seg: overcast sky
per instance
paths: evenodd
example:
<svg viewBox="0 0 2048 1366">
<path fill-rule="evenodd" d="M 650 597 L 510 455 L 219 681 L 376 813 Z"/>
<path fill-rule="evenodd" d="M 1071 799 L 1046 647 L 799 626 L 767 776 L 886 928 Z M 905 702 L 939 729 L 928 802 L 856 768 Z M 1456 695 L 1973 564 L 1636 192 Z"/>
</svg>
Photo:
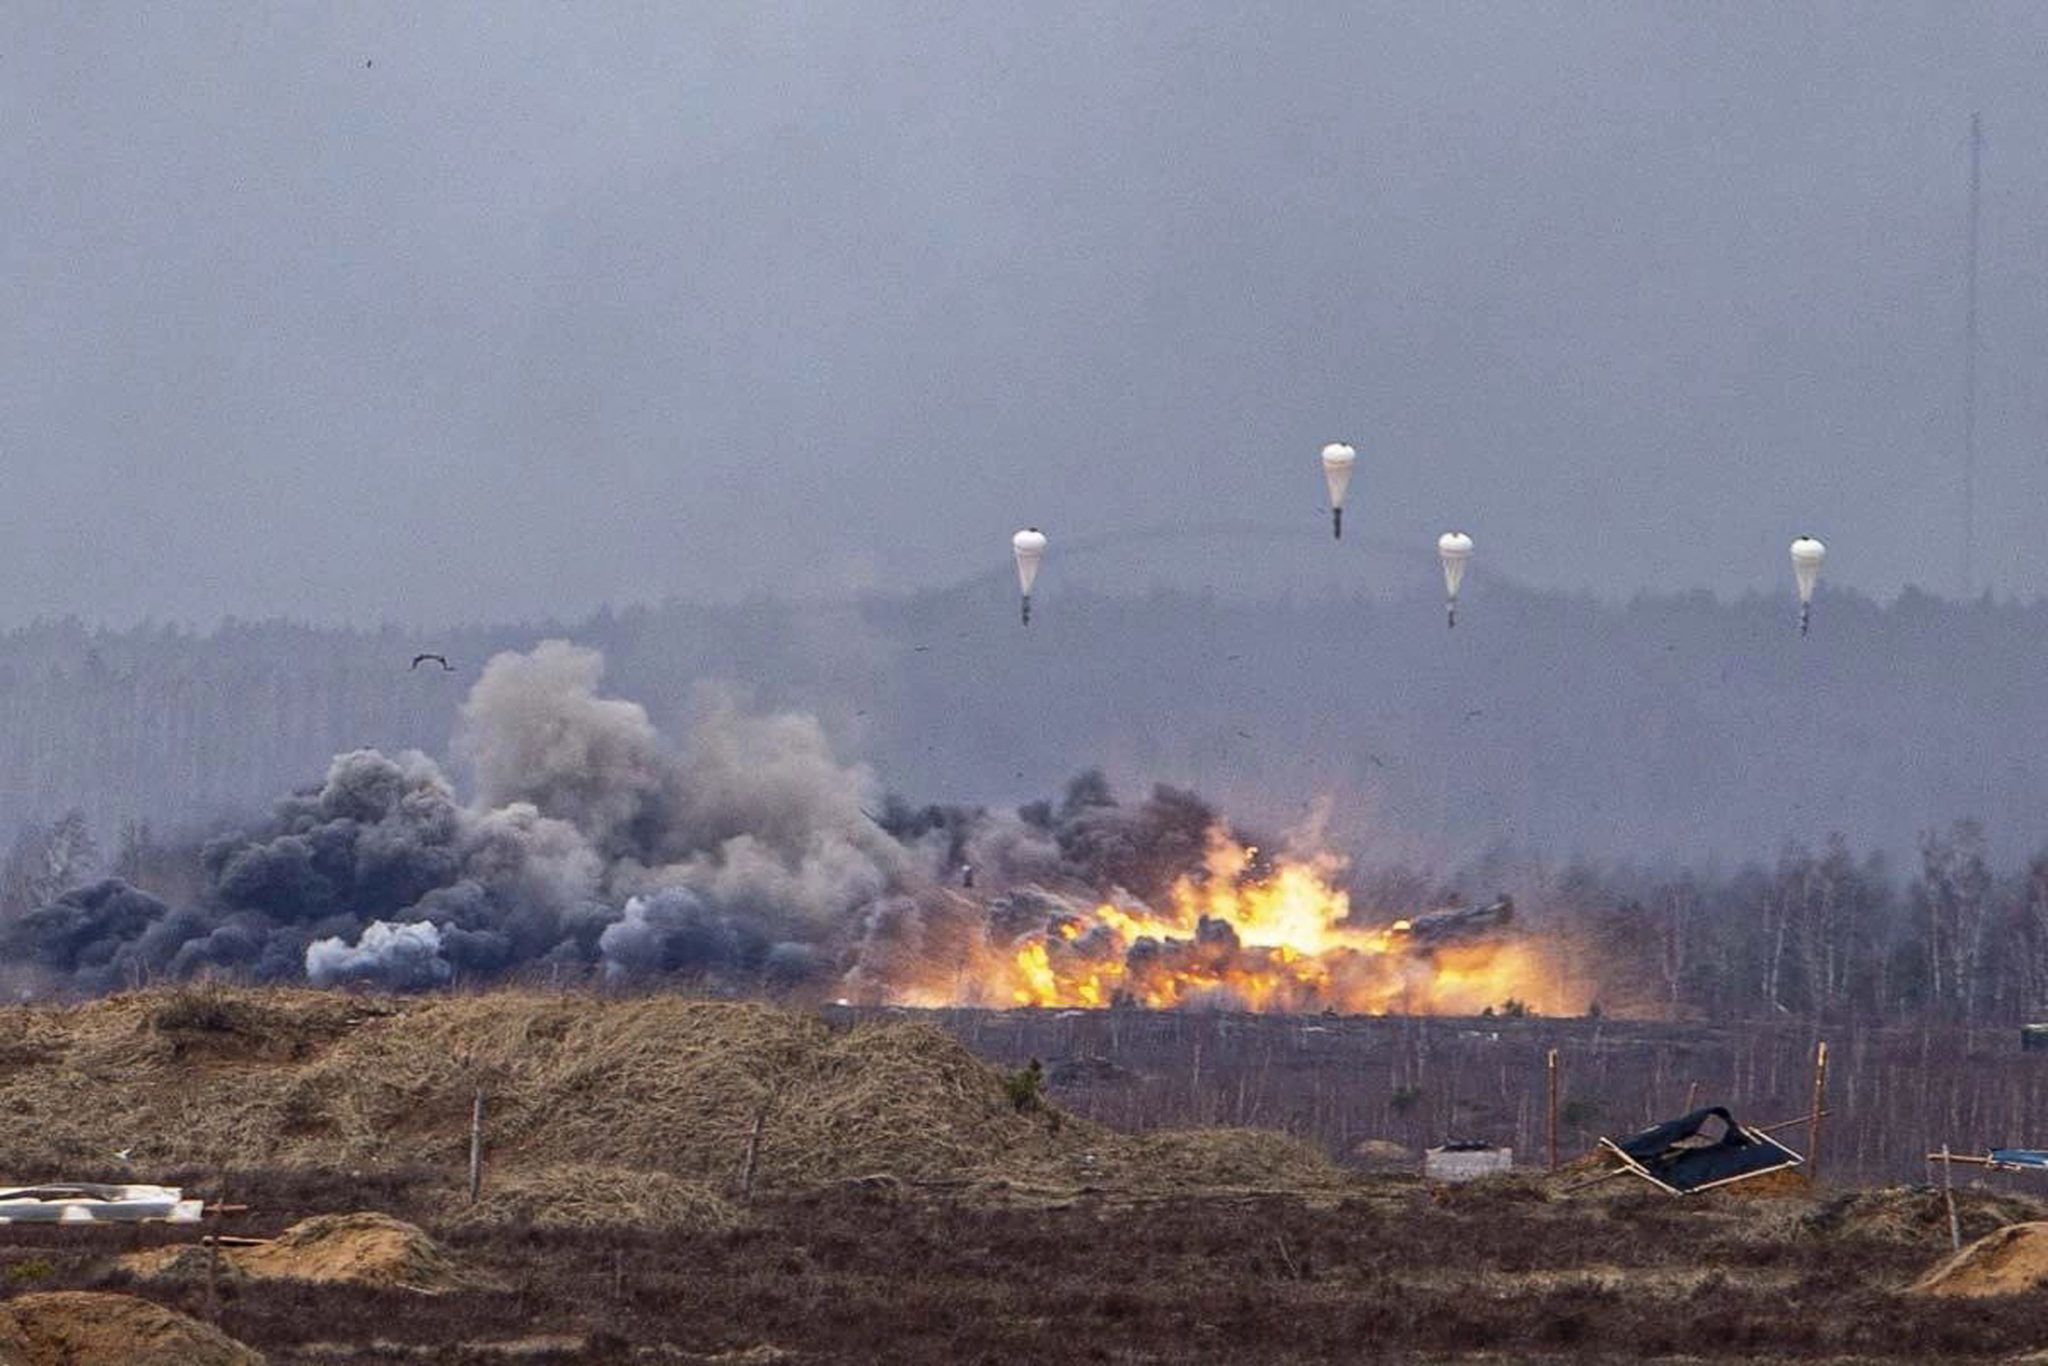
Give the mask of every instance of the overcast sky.
<svg viewBox="0 0 2048 1366">
<path fill-rule="evenodd" d="M 1967 120 L 1985 116 L 1979 574 L 2001 594 L 2048 590 L 2048 539 L 2035 534 L 2048 456 L 2048 5 L 1580 5 L 1045 3 L 142 6 L 67 1 L 0 12 L 0 622 L 67 612 L 117 622 L 285 613 L 333 621 L 503 619 L 632 600 L 921 588 L 1001 564 L 1012 527 L 1036 521 L 1056 539 L 1240 519 L 1322 533 L 1317 447 L 1341 436 L 1361 451 L 1350 526 L 1421 554 L 1445 524 L 1470 528 L 1487 562 L 1529 583 L 1626 595 L 1646 587 L 1775 588 L 1795 532 L 1828 537 L 1832 581 L 1876 591 L 1958 588 Z M 1170 574 L 1227 578 L 1240 543 L 1173 560 Z"/>
</svg>

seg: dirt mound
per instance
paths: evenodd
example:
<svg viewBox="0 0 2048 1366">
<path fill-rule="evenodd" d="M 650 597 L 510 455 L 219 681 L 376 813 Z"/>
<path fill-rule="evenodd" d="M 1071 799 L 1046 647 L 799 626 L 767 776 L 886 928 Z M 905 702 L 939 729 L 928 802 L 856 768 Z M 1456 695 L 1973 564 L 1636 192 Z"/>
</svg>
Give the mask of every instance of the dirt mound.
<svg viewBox="0 0 2048 1366">
<path fill-rule="evenodd" d="M 2028 1222 L 1999 1229 L 1962 1248 L 1909 1288 L 1908 1294 L 1975 1298 L 2022 1293 L 2048 1285 L 2048 1222 Z"/>
<path fill-rule="evenodd" d="M 978 1171 L 1018 1176 L 1111 1140 L 1093 1126 L 1046 1109 L 1022 1113 L 1004 1092 L 1001 1076 L 939 1030 L 898 1020 L 835 1031 L 818 1019 L 757 1004 L 697 1001 L 668 995 L 624 999 L 512 991 L 370 1003 L 337 992 L 211 989 L 127 994 L 68 1009 L 0 1010 L 0 1041 L 44 1064 L 0 1070 L 0 1100 L 32 1139 L 16 1155 L 19 1170 L 66 1171 L 105 1162 L 106 1134 L 134 1138 L 138 1165 L 216 1169 L 279 1165 L 351 1170 L 442 1166 L 458 1177 L 466 1161 L 471 1100 L 479 1086 L 487 1093 L 490 1178 L 568 1164 L 662 1173 L 722 1190 L 733 1184 L 756 1119 L 765 1113 L 756 1168 L 756 1189 L 801 1188 L 883 1171 L 910 1178 Z"/>
<path fill-rule="evenodd" d="M 318 1216 L 300 1222 L 266 1244 L 220 1248 L 218 1273 L 236 1279 L 267 1279 L 388 1286 L 430 1293 L 481 1285 L 480 1279 L 462 1270 L 448 1252 L 417 1227 L 385 1215 L 368 1212 Z M 203 1246 L 185 1244 L 131 1254 L 122 1264 L 142 1278 L 190 1279 L 206 1276 L 210 1254 Z"/>
<path fill-rule="evenodd" d="M 546 1229 L 627 1229 L 711 1232 L 729 1229 L 739 1223 L 739 1211 L 717 1192 L 702 1184 L 660 1173 L 592 1165 L 562 1164 L 511 1175 L 489 1184 L 477 1204 L 456 1206 L 447 1219 L 454 1226 L 517 1224 Z"/>
<path fill-rule="evenodd" d="M 1794 1166 L 1767 1172 L 1715 1188 L 1710 1194 L 1725 1199 L 1764 1199 L 1773 1200 L 1808 1196 L 1814 1191 L 1813 1180 L 1804 1168 Z"/>
<path fill-rule="evenodd" d="M 1319 1151 L 1281 1135 L 1243 1130 L 1159 1134 L 1132 1140 L 1043 1103 L 1019 1107 L 1000 1074 L 936 1027 L 898 1018 L 846 1027 L 768 1005 L 656 995 L 629 998 L 513 990 L 371 1001 L 334 991 L 208 987 L 124 994 L 72 1008 L 0 1008 L 0 1049 L 38 1062 L 0 1070 L 0 1106 L 16 1119 L 15 1169 L 23 1176 L 74 1174 L 105 1162 L 108 1134 L 134 1144 L 138 1170 L 294 1168 L 340 1172 L 443 1170 L 451 1197 L 464 1185 L 473 1097 L 486 1093 L 487 1206 L 476 1217 L 607 1223 L 621 1210 L 645 1208 L 681 1227 L 715 1227 L 752 1149 L 754 1192 L 802 1191 L 873 1176 L 986 1189 L 1116 1184 L 1144 1190 L 1334 1185 L 1342 1177 Z M 580 1192 L 554 1213 L 562 1172 L 574 1170 Z"/>
<path fill-rule="evenodd" d="M 19 1339 L 20 1360 L 28 1366 L 262 1366 L 265 1358 L 214 1328 L 145 1300 L 123 1295 L 86 1292 L 53 1292 L 22 1295 L 0 1304 L 0 1361 L 11 1360 L 5 1353 L 8 1339 Z"/>
<path fill-rule="evenodd" d="M 1803 1219 L 1803 1232 L 1816 1235 L 1864 1237 L 1892 1243 L 1934 1246 L 1948 1243 L 1950 1233 L 1947 1206 L 1941 1189 L 1931 1186 L 1902 1186 L 1844 1193 L 1822 1203 Z M 2048 1205 L 2029 1197 L 1968 1187 L 1953 1192 L 1963 1237 L 1976 1239 L 2011 1224 L 2034 1222 L 2048 1218 Z"/>
</svg>

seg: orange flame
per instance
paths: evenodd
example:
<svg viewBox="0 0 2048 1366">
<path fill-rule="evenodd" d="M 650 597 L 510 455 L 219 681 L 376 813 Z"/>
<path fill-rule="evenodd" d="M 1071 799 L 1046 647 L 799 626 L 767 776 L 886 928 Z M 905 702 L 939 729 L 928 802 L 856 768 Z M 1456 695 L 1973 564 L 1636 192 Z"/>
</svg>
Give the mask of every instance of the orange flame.
<svg viewBox="0 0 2048 1366">
<path fill-rule="evenodd" d="M 1475 1014 L 1516 1000 L 1543 1011 L 1553 1008 L 1551 977 L 1533 944 L 1513 937 L 1434 945 L 1417 943 L 1405 919 L 1370 928 L 1355 921 L 1348 895 L 1332 883 L 1341 866 L 1335 859 L 1281 860 L 1269 870 L 1252 871 L 1257 852 L 1215 834 L 1201 875 L 1178 879 L 1163 909 L 1105 901 L 1084 913 L 1062 916 L 983 969 L 995 978 L 974 983 L 974 997 L 1025 1006 L 1098 1007 L 1123 1002 L 1162 1009 L 1204 1002 L 1260 1011 L 1338 1011 L 1346 1013 Z"/>
</svg>

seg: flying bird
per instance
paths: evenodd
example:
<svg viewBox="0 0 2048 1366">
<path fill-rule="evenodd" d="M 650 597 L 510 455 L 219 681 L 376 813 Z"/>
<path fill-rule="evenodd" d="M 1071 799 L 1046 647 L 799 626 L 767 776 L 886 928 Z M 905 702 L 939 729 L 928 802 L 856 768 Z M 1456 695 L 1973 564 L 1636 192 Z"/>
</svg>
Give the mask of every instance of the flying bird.
<svg viewBox="0 0 2048 1366">
<path fill-rule="evenodd" d="M 115 1152 L 113 1155 L 116 1159 L 124 1164 L 129 1164 L 133 1150 L 132 1146 Z"/>
<path fill-rule="evenodd" d="M 430 661 L 439 663 L 443 671 L 454 671 L 454 668 L 443 655 L 436 653 L 420 653 L 412 659 L 410 668 L 416 670 L 422 663 Z"/>
</svg>

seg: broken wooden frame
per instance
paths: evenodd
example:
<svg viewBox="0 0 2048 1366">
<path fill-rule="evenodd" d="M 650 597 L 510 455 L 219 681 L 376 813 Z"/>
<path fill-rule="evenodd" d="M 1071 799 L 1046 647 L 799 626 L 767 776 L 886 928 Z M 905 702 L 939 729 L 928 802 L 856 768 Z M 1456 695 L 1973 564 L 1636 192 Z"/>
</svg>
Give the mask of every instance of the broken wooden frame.
<svg viewBox="0 0 2048 1366">
<path fill-rule="evenodd" d="M 1782 1171 L 1801 1164 L 1806 1160 L 1768 1135 L 1799 1125 L 1813 1123 L 1817 1116 L 1809 1114 L 1763 1126 L 1740 1126 L 1743 1133 L 1759 1139 L 1789 1156 L 1791 1160 L 1709 1182 L 1677 1188 L 1658 1178 L 1611 1140 L 1603 1137 L 1599 1141 L 1599 1147 L 1617 1158 L 1621 1164 L 1561 1188 L 1560 1194 L 1571 1194 L 1625 1175 L 1638 1175 L 1670 1194 L 1681 1195 L 1724 1186 L 1774 1171 Z M 1817 1115 L 1824 1118 L 1829 1112 L 1822 1109 Z"/>
<path fill-rule="evenodd" d="M 2048 1173 L 2048 1150 L 2006 1148 L 1994 1149 L 1982 1156 L 1953 1152 L 1945 1147 L 1942 1151 L 1926 1153 L 1926 1161 L 1960 1164 L 2004 1172 L 2021 1173 Z"/>
</svg>

